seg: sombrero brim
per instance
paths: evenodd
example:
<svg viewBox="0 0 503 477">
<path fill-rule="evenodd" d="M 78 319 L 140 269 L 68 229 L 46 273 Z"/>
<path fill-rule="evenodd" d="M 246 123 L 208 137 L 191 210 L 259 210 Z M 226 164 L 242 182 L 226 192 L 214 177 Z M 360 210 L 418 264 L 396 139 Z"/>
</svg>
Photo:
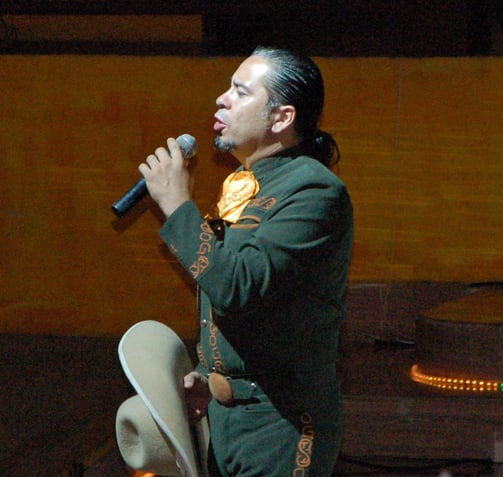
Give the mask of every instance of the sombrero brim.
<svg viewBox="0 0 503 477">
<path fill-rule="evenodd" d="M 206 459 L 205 438 L 206 433 L 201 422 L 191 430 L 188 418 L 183 381 L 184 376 L 192 370 L 193 366 L 184 343 L 173 330 L 159 322 L 149 320 L 137 323 L 126 332 L 119 343 L 119 358 L 125 374 L 162 432 L 173 446 L 182 475 L 197 477 Z M 204 448 L 198 448 L 202 443 Z"/>
</svg>

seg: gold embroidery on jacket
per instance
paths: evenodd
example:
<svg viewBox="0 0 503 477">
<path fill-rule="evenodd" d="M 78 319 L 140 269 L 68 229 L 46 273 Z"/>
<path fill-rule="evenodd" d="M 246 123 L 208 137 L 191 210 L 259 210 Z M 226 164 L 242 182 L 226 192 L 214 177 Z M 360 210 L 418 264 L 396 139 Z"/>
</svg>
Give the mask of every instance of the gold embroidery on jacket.
<svg viewBox="0 0 503 477">
<path fill-rule="evenodd" d="M 310 466 L 313 447 L 313 441 L 315 434 L 312 421 L 312 417 L 310 413 L 306 412 L 301 415 L 300 419 L 302 424 L 302 434 L 298 442 L 296 458 L 296 467 L 293 472 L 293 477 L 301 477 L 306 475 L 306 471 Z"/>
<path fill-rule="evenodd" d="M 212 241 L 214 237 L 214 234 L 211 228 L 207 222 L 203 222 L 201 225 L 201 232 L 199 236 L 200 242 L 199 248 L 197 252 L 198 256 L 193 264 L 189 268 L 190 271 L 194 279 L 198 277 L 202 273 L 209 267 L 210 263 L 209 255 L 212 249 Z"/>
<path fill-rule="evenodd" d="M 249 206 L 251 207 L 260 208 L 265 210 L 269 210 L 270 209 L 276 204 L 277 200 L 275 197 L 263 197 L 259 198 L 256 198 L 250 201 Z"/>
<path fill-rule="evenodd" d="M 223 362 L 222 354 L 218 348 L 218 344 L 217 337 L 219 330 L 215 324 L 212 319 L 209 323 L 210 336 L 209 337 L 209 342 L 211 349 L 211 355 L 213 363 L 213 366 L 217 372 L 221 373 L 225 373 L 225 368 Z"/>
</svg>

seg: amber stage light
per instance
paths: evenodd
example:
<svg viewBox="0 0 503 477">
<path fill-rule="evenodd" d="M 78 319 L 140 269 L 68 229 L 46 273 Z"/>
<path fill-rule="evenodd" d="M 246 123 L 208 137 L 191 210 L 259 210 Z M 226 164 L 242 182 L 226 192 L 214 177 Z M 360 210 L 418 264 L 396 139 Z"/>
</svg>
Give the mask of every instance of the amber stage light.
<svg viewBox="0 0 503 477">
<path fill-rule="evenodd" d="M 428 374 L 421 372 L 419 366 L 416 364 L 411 367 L 411 376 L 414 381 L 437 388 L 452 391 L 466 391 L 478 393 L 489 393 L 503 392 L 503 382 L 499 381 L 480 379 L 469 379 L 452 376 L 445 376 Z"/>
</svg>

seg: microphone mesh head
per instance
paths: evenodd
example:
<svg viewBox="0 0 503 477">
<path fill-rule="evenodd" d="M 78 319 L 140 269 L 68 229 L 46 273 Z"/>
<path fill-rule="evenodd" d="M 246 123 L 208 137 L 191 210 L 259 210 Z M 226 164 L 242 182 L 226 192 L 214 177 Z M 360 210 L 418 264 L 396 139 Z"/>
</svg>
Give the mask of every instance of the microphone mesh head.
<svg viewBox="0 0 503 477">
<path fill-rule="evenodd" d="M 185 159 L 189 159 L 195 156 L 197 152 L 198 148 L 196 139 L 192 135 L 188 134 L 181 134 L 176 140 L 179 145 L 183 155 Z"/>
</svg>

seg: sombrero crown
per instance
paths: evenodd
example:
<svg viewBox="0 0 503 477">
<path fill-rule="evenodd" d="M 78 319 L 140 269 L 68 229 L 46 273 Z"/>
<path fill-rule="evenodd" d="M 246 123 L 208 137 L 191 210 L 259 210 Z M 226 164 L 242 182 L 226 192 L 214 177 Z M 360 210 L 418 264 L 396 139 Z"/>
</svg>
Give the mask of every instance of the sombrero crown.
<svg viewBox="0 0 503 477">
<path fill-rule="evenodd" d="M 206 453 L 208 441 L 207 425 L 205 420 L 195 425 L 189 424 L 182 378 L 194 368 L 185 346 L 175 332 L 165 325 L 155 321 L 143 321 L 130 328 L 124 335 L 119 344 L 119 358 L 125 374 L 138 394 L 125 401 L 118 409 L 116 420 L 116 433 L 119 449 L 126 463 L 134 469 L 147 471 L 166 476 L 175 476 L 198 477 L 206 475 Z"/>
</svg>

